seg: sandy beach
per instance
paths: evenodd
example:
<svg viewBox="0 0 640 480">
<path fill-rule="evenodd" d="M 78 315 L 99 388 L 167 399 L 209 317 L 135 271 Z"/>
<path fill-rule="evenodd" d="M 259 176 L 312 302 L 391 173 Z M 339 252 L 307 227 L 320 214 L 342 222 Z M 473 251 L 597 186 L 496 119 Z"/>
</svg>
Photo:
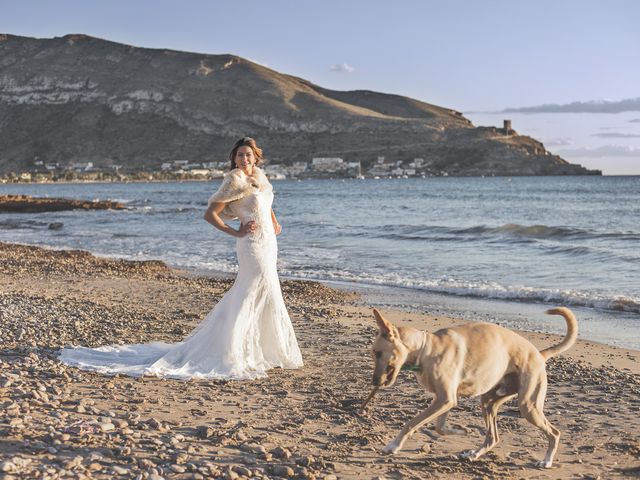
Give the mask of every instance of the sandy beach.
<svg viewBox="0 0 640 480">
<path fill-rule="evenodd" d="M 549 386 L 545 411 L 550 421 L 563 433 L 553 469 L 535 468 L 547 445 L 541 433 L 521 418 L 514 402 L 505 404 L 498 419 L 501 442 L 489 455 L 473 463 L 459 458 L 460 452 L 481 445 L 485 433 L 478 399 L 463 399 L 449 417 L 449 423 L 467 428 L 466 436 L 439 436 L 430 425 L 418 431 L 397 456 L 383 456 L 380 449 L 395 436 L 401 425 L 429 402 L 410 372 L 403 372 L 396 386 L 379 393 L 364 413 L 358 412 L 361 400 L 369 393 L 372 368 L 369 349 L 377 329 L 368 307 L 353 293 L 335 290 L 316 282 L 284 281 L 283 290 L 306 364 L 299 370 L 273 370 L 267 378 L 251 381 L 187 381 L 106 376 L 69 367 L 57 362 L 56 353 L 61 346 L 180 340 L 194 328 L 230 286 L 233 280 L 204 278 L 168 268 L 163 262 L 137 262 L 98 258 L 81 251 L 57 251 L 0 242 L 0 478 L 153 478 L 305 478 L 309 479 L 402 478 L 510 479 L 631 478 L 640 476 L 640 352 L 580 340 L 568 353 L 548 362 Z M 461 320 L 396 311 L 384 311 L 390 320 L 430 331 L 456 324 Z M 558 336 L 520 332 L 540 348 L 559 342 Z"/>
</svg>

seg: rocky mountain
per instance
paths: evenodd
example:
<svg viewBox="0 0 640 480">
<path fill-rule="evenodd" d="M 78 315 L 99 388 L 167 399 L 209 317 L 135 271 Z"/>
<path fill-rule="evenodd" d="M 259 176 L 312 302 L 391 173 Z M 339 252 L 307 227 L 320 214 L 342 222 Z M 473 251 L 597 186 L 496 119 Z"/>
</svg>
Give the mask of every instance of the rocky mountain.
<svg viewBox="0 0 640 480">
<path fill-rule="evenodd" d="M 493 128 L 476 128 L 458 112 L 402 96 L 366 91 L 335 91 L 322 88 L 305 80 L 284 74 L 233 55 L 210 55 L 162 49 L 139 48 L 78 34 L 50 39 L 40 39 L 0 34 L 0 173 L 29 169 L 36 161 L 68 163 L 92 161 L 97 167 L 118 164 L 134 168 L 157 167 L 162 161 L 187 160 L 195 162 L 224 160 L 233 141 L 246 134 L 257 138 L 271 162 L 309 161 L 316 156 L 339 156 L 348 161 L 361 161 L 366 168 L 380 156 L 396 161 L 423 158 L 430 171 L 459 175 L 530 175 L 595 173 L 550 154 L 538 140 Z"/>
</svg>

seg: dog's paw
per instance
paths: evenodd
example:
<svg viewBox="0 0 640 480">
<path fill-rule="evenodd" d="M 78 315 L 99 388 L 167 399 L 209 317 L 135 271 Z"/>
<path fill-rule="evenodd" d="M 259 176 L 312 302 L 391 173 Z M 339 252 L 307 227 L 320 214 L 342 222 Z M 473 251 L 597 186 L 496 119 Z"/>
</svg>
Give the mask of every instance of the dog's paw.
<svg viewBox="0 0 640 480">
<path fill-rule="evenodd" d="M 461 453 L 460 456 L 462 459 L 466 459 L 470 461 L 474 461 L 478 458 L 477 451 L 475 450 L 468 450 Z"/>
<path fill-rule="evenodd" d="M 552 460 L 545 460 L 547 459 L 540 461 L 536 462 L 536 467 L 541 468 L 546 468 L 544 469 L 552 468 Z"/>
<path fill-rule="evenodd" d="M 400 445 L 395 442 L 397 441 L 394 440 L 385 446 L 382 450 L 383 453 L 388 455 L 392 455 L 396 453 L 400 450 Z"/>
</svg>

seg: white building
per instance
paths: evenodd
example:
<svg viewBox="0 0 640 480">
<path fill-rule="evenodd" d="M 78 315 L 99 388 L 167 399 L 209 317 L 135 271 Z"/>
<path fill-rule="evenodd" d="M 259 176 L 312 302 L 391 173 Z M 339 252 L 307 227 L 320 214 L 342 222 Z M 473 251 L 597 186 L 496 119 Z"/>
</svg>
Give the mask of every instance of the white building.
<svg viewBox="0 0 640 480">
<path fill-rule="evenodd" d="M 335 172 L 346 169 L 347 165 L 342 158 L 334 157 L 316 157 L 312 159 L 312 169 L 317 172 Z"/>
<path fill-rule="evenodd" d="M 202 168 L 202 164 L 200 163 L 188 163 L 182 167 L 183 169 L 188 170 L 200 169 Z"/>
<path fill-rule="evenodd" d="M 189 171 L 190 174 L 200 176 L 207 176 L 212 172 L 208 169 L 198 168 L 194 168 Z"/>
<path fill-rule="evenodd" d="M 87 171 L 91 170 L 93 167 L 93 163 L 91 162 L 84 162 L 82 163 L 76 163 L 72 164 L 71 169 L 77 171 L 75 172 Z"/>
<path fill-rule="evenodd" d="M 303 173 L 307 171 L 309 166 L 307 162 L 294 162 L 293 164 L 289 166 L 287 170 L 288 170 L 290 176 L 296 177 Z"/>
</svg>

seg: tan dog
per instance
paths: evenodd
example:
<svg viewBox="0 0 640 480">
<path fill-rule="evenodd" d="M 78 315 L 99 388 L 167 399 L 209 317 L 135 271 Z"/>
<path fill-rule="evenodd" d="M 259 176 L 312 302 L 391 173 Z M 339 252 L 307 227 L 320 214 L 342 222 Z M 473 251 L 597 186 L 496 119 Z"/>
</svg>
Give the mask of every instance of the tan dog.
<svg viewBox="0 0 640 480">
<path fill-rule="evenodd" d="M 458 327 L 442 329 L 432 334 L 409 327 L 397 327 L 383 317 L 377 309 L 373 310 L 380 330 L 373 346 L 375 361 L 373 383 L 375 387 L 387 387 L 393 385 L 402 366 L 416 371 L 417 380 L 426 390 L 435 393 L 435 398 L 427 409 L 407 422 L 395 439 L 382 449 L 384 453 L 393 454 L 399 451 L 408 437 L 424 424 L 437 419 L 436 428 L 439 434 L 466 433 L 462 430 L 445 428 L 447 412 L 455 407 L 459 396 L 468 397 L 480 395 L 483 415 L 487 430 L 484 444 L 477 450 L 466 452 L 462 455 L 474 460 L 490 451 L 498 442 L 496 415 L 499 407 L 517 394 L 521 415 L 546 434 L 549 444 L 544 460 L 537 465 L 550 468 L 559 443 L 560 432 L 544 417 L 543 408 L 547 385 L 545 362 L 549 358 L 569 349 L 576 341 L 578 329 L 575 317 L 569 309 L 561 307 L 547 310 L 548 314 L 560 315 L 565 318 L 568 330 L 565 339 L 556 346 L 540 351 L 530 342 L 514 332 L 494 324 L 474 323 Z"/>
</svg>

